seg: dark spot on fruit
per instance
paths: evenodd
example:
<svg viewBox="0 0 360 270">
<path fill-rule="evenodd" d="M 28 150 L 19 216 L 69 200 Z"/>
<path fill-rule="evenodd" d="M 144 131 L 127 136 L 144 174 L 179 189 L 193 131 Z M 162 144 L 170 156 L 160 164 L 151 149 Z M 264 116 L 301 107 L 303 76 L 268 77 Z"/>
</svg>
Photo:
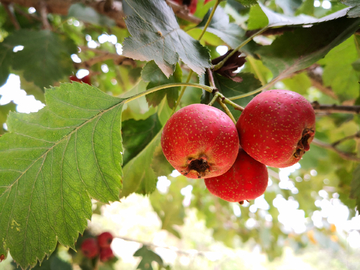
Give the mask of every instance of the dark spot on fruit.
<svg viewBox="0 0 360 270">
<path fill-rule="evenodd" d="M 205 159 L 201 158 L 197 159 L 192 160 L 188 166 L 188 171 L 195 170 L 198 174 L 198 178 L 201 178 L 205 176 L 207 172 L 211 171 L 210 170 L 210 167 L 208 163 Z"/>
<path fill-rule="evenodd" d="M 315 131 L 307 128 L 306 127 L 303 131 L 302 136 L 297 145 L 296 152 L 295 150 L 294 157 L 296 158 L 301 157 L 304 153 L 310 149 L 310 144 L 315 133 Z"/>
</svg>

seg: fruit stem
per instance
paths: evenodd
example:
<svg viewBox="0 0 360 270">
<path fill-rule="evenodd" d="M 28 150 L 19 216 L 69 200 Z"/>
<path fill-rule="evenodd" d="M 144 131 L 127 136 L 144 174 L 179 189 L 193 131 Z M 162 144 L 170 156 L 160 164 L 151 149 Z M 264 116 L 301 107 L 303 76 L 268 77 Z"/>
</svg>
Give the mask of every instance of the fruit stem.
<svg viewBox="0 0 360 270">
<path fill-rule="evenodd" d="M 198 41 L 200 41 L 206 32 L 207 29 L 214 15 L 216 9 L 220 2 L 224 0 L 216 0 L 216 1 L 209 17 L 198 39 Z M 180 103 L 182 97 L 184 93 L 187 86 L 185 85 L 184 85 L 181 90 L 180 94 L 178 98 L 171 114 L 172 116 L 176 110 L 176 109 Z M 191 69 L 186 80 L 186 83 L 189 83 L 190 80 L 193 73 L 193 72 Z M 207 90 L 203 88 L 203 89 L 207 91 Z"/>
<path fill-rule="evenodd" d="M 215 71 L 219 69 L 225 64 L 227 60 L 244 46 L 248 43 L 256 36 L 262 33 L 268 29 L 268 26 L 266 26 L 258 31 L 252 35 L 247 39 L 243 42 L 236 48 L 230 53 L 220 62 L 213 67 L 214 72 Z"/>
<path fill-rule="evenodd" d="M 231 118 L 235 125 L 237 122 L 234 117 L 230 111 L 224 103 L 222 99 L 223 98 L 218 98 L 218 101 L 221 106 L 229 117 Z"/>
<path fill-rule="evenodd" d="M 271 82 L 267 84 L 262 86 L 259 88 L 255 90 L 241 95 L 235 96 L 228 98 L 230 100 L 235 100 L 243 98 L 256 94 L 269 87 L 274 83 L 272 82 Z"/>
<path fill-rule="evenodd" d="M 210 24 L 211 21 L 219 4 L 222 0 L 216 0 L 216 1 L 210 15 L 198 39 L 198 41 L 200 41 L 206 32 L 206 30 Z"/>
<path fill-rule="evenodd" d="M 210 106 L 212 106 L 221 94 L 217 91 L 216 91 L 213 98 L 212 99 L 208 104 Z"/>
<path fill-rule="evenodd" d="M 172 111 L 171 115 L 173 115 L 175 113 L 176 109 L 180 103 L 181 99 L 184 94 L 186 87 L 187 86 L 183 86 L 180 92 L 180 94 Z M 193 72 L 191 69 L 186 80 L 186 83 L 189 83 L 190 80 L 193 73 Z"/>
<path fill-rule="evenodd" d="M 211 69 L 209 68 L 208 67 L 207 71 L 209 79 L 209 83 L 210 85 L 214 90 L 213 89 L 214 96 L 213 98 L 208 105 L 213 105 L 213 104 L 218 97 L 221 97 L 222 101 L 223 102 L 232 106 L 237 110 L 242 111 L 245 109 L 241 106 L 233 102 L 226 97 L 222 94 L 219 91 L 216 87 L 214 80 L 213 74 Z"/>
<path fill-rule="evenodd" d="M 224 98 L 226 99 L 223 99 L 223 102 L 232 106 L 232 108 L 233 106 L 235 110 L 243 111 L 244 109 L 245 108 L 241 106 L 232 101 L 228 98 Z"/>
<path fill-rule="evenodd" d="M 209 86 L 193 83 L 169 83 L 171 84 L 167 84 L 154 87 L 136 95 L 130 97 L 125 100 L 124 103 L 127 103 L 134 100 L 138 98 L 157 91 L 168 88 L 180 86 L 184 86 L 182 87 L 184 88 L 188 86 L 203 89 L 211 93 L 213 92 L 213 88 L 209 87 Z"/>
</svg>

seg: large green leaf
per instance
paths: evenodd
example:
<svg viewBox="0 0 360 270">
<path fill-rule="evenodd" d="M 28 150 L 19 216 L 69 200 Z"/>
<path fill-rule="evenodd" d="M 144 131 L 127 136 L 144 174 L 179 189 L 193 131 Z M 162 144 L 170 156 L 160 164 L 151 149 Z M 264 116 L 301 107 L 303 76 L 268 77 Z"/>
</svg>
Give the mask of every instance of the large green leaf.
<svg viewBox="0 0 360 270">
<path fill-rule="evenodd" d="M 260 2 L 259 5 L 254 6 L 251 8 L 249 22 L 248 26 L 250 30 L 255 29 L 263 28 L 267 26 L 273 27 L 286 26 L 296 26 L 307 25 L 316 23 L 320 23 L 336 19 L 346 16 L 350 8 L 347 8 L 318 19 L 307 15 L 301 14 L 297 16 L 288 16 L 283 14 L 277 13 L 263 5 Z"/>
<path fill-rule="evenodd" d="M 2 44 L 0 50 L 0 67 L 3 59 L 4 67 L 0 69 L 0 85 L 8 70 L 8 66 L 12 66 L 13 70 L 24 70 L 24 78 L 29 81 L 32 81 L 41 88 L 49 86 L 70 74 L 74 68 L 70 55 L 77 52 L 77 48 L 73 41 L 64 35 L 58 34 L 48 30 L 33 31 L 24 29 L 14 32 L 5 39 Z M 23 50 L 13 53 L 13 48 L 19 45 L 24 46 Z M 5 53 L 7 55 L 4 60 L 1 55 Z M 7 49 L 4 52 L 2 48 Z"/>
<path fill-rule="evenodd" d="M 104 202 L 118 200 L 121 187 L 121 178 L 122 148 L 120 132 L 123 99 L 112 97 L 95 88 L 85 84 L 76 83 L 70 84 L 66 83 L 45 92 L 47 106 L 38 112 L 29 114 L 10 113 L 7 123 L 10 131 L 0 138 L 0 237 L 1 241 L 0 254 L 6 254 L 9 249 L 11 255 L 23 268 L 35 265 L 37 261 L 52 253 L 58 241 L 65 246 L 73 247 L 79 233 L 83 232 L 91 215 L 91 198 Z"/>
<path fill-rule="evenodd" d="M 260 81 L 255 78 L 253 74 L 249 73 L 240 73 L 240 77 L 244 80 L 239 83 L 233 81 L 233 80 L 229 79 L 217 74 L 214 74 L 215 83 L 220 92 L 229 98 L 235 96 L 248 93 L 249 92 L 258 89 L 261 85 Z M 255 96 L 253 95 L 240 99 L 234 100 L 234 102 L 241 106 L 245 107 L 250 100 Z M 232 106 L 228 106 L 230 110 L 236 119 L 240 116 L 241 112 L 237 110 L 235 110 Z M 218 103 L 215 103 L 215 107 L 222 109 Z"/>
<path fill-rule="evenodd" d="M 10 68 L 12 59 L 13 48 L 14 47 L 9 44 L 7 44 L 6 40 L 1 43 L 0 44 L 0 86 L 1 86 L 6 83 L 7 79 L 9 75 Z"/>
<path fill-rule="evenodd" d="M 144 61 L 154 60 L 166 76 L 169 77 L 174 72 L 176 64 L 180 59 L 198 74 L 204 73 L 205 68 L 210 67 L 209 59 L 209 55 L 206 49 L 197 41 L 192 38 L 179 27 L 172 9 L 162 0 L 155 0 L 151 1 L 143 0 L 123 0 L 125 14 L 129 15 L 124 19 L 131 35 L 131 37 L 124 39 L 124 55 L 136 59 Z"/>
<path fill-rule="evenodd" d="M 355 46 L 354 38 L 350 37 L 345 41 L 331 50 L 325 57 L 326 58 L 320 60 L 318 63 L 325 66 L 322 78 L 325 86 L 330 86 L 340 99 L 340 101 L 357 98 L 359 93 L 359 88 L 358 84 L 359 78 L 359 72 L 356 72 L 352 65 L 352 63 L 358 59 L 359 55 Z M 339 61 L 339 57 L 341 54 L 341 61 Z"/>
<path fill-rule="evenodd" d="M 360 19 L 349 19 L 344 17 L 341 18 L 316 24 L 309 28 L 298 28 L 291 32 L 286 32 L 275 40 L 271 45 L 259 48 L 256 52 L 260 57 L 264 63 L 273 73 L 274 81 L 280 80 L 299 70 L 304 69 L 323 57 L 333 48 L 351 36 L 359 27 Z"/>
</svg>

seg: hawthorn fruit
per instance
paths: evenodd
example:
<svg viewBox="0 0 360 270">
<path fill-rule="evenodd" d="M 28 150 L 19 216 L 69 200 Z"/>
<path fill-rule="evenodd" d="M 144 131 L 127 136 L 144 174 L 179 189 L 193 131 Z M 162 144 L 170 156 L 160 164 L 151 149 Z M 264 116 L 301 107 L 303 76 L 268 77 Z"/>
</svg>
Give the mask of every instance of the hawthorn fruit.
<svg viewBox="0 0 360 270">
<path fill-rule="evenodd" d="M 114 256 L 112 249 L 109 247 L 105 247 L 107 248 L 101 248 L 100 253 L 100 261 L 105 262 L 115 257 Z"/>
<path fill-rule="evenodd" d="M 310 148 L 310 144 L 314 137 L 315 133 L 315 113 L 310 103 L 301 94 L 286 90 L 270 90 L 261 93 L 251 100 L 242 113 L 236 125 L 239 133 L 240 141 L 241 145 L 246 152 L 256 160 L 266 165 L 279 168 L 287 167 L 297 163 Z"/>
<path fill-rule="evenodd" d="M 210 193 L 220 198 L 229 202 L 239 202 L 241 205 L 244 200 L 252 200 L 262 195 L 266 190 L 268 183 L 268 174 L 266 166 L 251 157 L 242 149 L 240 149 L 236 160 L 232 167 L 224 174 L 216 177 L 204 179 L 205 184 Z"/>
<path fill-rule="evenodd" d="M 235 124 L 232 121 L 224 112 L 214 107 L 202 104 L 192 104 L 181 109 L 174 114 L 166 123 L 163 130 L 161 140 L 161 144 L 164 155 L 171 165 L 182 174 L 190 178 L 205 178 L 214 177 L 222 174 L 229 170 L 235 161 L 238 153 L 239 145 L 239 140 Z"/>
<path fill-rule="evenodd" d="M 76 76 L 75 75 L 71 75 L 70 77 L 69 75 L 69 80 L 72 81 L 87 83 L 87 84 L 91 85 L 91 79 L 89 75 L 87 75 L 80 79 Z"/>
<path fill-rule="evenodd" d="M 97 238 L 98 244 L 100 248 L 106 248 L 110 247 L 111 244 L 113 239 L 113 235 L 109 232 L 104 232 L 97 236 Z"/>
<path fill-rule="evenodd" d="M 97 256 L 99 252 L 99 248 L 97 242 L 94 238 L 88 238 L 84 240 L 81 245 L 81 251 L 83 252 L 84 256 L 91 259 Z"/>
</svg>

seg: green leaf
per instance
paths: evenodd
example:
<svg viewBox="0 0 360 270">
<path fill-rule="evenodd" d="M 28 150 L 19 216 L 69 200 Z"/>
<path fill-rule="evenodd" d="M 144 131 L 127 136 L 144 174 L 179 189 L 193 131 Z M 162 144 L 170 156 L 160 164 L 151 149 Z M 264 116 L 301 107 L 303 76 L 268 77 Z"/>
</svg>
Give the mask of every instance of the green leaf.
<svg viewBox="0 0 360 270">
<path fill-rule="evenodd" d="M 150 165 L 151 165 L 155 150 L 160 144 L 161 132 L 158 133 L 143 149 L 140 153 L 126 164 L 123 169 L 124 170 L 123 177 L 123 189 L 121 192 L 121 197 L 126 197 L 132 193 L 135 192 L 142 194 L 150 194 L 156 189 L 157 177 Z"/>
<path fill-rule="evenodd" d="M 355 0 L 342 0 L 341 2 L 346 5 L 350 6 L 352 8 L 348 11 L 348 15 L 351 19 L 352 18 L 360 17 L 360 5 L 359 1 Z"/>
<path fill-rule="evenodd" d="M 0 84 L 3 77 L 4 79 L 6 66 L 9 66 L 9 59 L 11 59 L 11 65 L 14 70 L 24 70 L 24 78 L 28 81 L 32 81 L 41 88 L 49 86 L 70 74 L 74 69 L 70 55 L 77 52 L 77 48 L 73 41 L 68 38 L 64 35 L 58 34 L 48 30 L 33 31 L 22 29 L 11 34 L 6 38 L 2 44 L 2 46 L 6 48 L 6 53 L 11 55 L 5 58 L 5 67 L 0 69 Z M 17 53 L 12 52 L 13 48 L 19 45 L 24 46 L 23 50 L 16 52 Z M 0 64 L 1 62 L 1 52 L 0 54 Z"/>
<path fill-rule="evenodd" d="M 176 228 L 176 226 L 180 226 L 184 224 L 185 211 L 182 202 L 184 198 L 180 191 L 183 188 L 188 185 L 187 177 L 181 175 L 175 178 L 173 177 L 167 177 L 171 182 L 168 193 L 162 194 L 158 191 L 154 192 L 150 197 L 150 201 L 153 208 L 159 217 L 162 223 L 161 229 L 167 230 L 178 238 L 182 238 L 179 232 Z"/>
<path fill-rule="evenodd" d="M 16 111 L 16 104 L 12 102 L 9 103 L 5 105 L 0 105 L 0 135 L 4 133 L 5 132 L 3 128 L 3 124 L 6 122 L 7 116 L 10 111 Z"/>
<path fill-rule="evenodd" d="M 337 94 L 341 101 L 351 99 L 355 99 L 358 95 L 358 90 L 359 72 L 355 71 L 352 64 L 358 59 L 358 53 L 356 49 L 353 37 L 350 37 L 339 45 L 332 49 L 325 57 L 319 61 L 319 64 L 325 66 L 322 78 L 325 86 L 330 86 L 335 93 Z M 341 56 L 341 61 L 339 61 L 339 56 Z"/>
<path fill-rule="evenodd" d="M 249 25 L 248 23 L 249 30 L 259 29 L 268 26 L 272 27 L 287 26 L 296 26 L 307 25 L 316 23 L 320 23 L 333 20 L 347 16 L 347 11 L 348 13 L 349 8 L 343 9 L 337 12 L 335 12 L 327 16 L 318 19 L 307 15 L 301 14 L 297 16 L 287 16 L 283 14 L 277 13 L 263 5 L 264 4 L 259 3 L 259 5 L 253 6 L 250 11 Z"/>
<path fill-rule="evenodd" d="M 351 187 L 350 198 L 355 199 L 356 201 L 356 205 L 358 212 L 360 209 L 360 165 L 358 165 L 354 171 L 353 176 L 353 178 L 351 183 Z"/>
<path fill-rule="evenodd" d="M 0 228 L 0 237 L 1 241 L 0 254 L 6 254 L 9 249 L 13 258 L 24 268 L 35 265 L 38 260 L 42 261 L 45 256 L 53 252 L 58 241 L 65 246 L 74 248 L 74 242 L 87 226 L 87 221 L 91 216 L 91 198 L 104 202 L 118 200 L 121 187 L 121 176 L 122 150 L 120 131 L 123 99 L 112 97 L 89 85 L 77 83 L 67 83 L 46 91 L 45 95 L 47 106 L 38 112 L 29 114 L 10 113 L 7 123 L 10 131 L 0 138 Z"/>
<path fill-rule="evenodd" d="M 85 22 L 89 23 L 94 24 L 102 25 L 110 27 L 115 25 L 115 21 L 104 15 L 102 15 L 97 12 L 92 8 L 86 6 L 82 4 L 74 4 L 72 5 L 71 5 L 68 11 L 68 16 L 74 17 L 79 20 Z"/>
<path fill-rule="evenodd" d="M 219 75 L 214 73 L 214 78 L 216 86 L 222 94 L 229 98 L 235 96 L 247 93 L 254 90 L 258 89 L 261 85 L 260 81 L 255 78 L 253 74 L 249 73 L 240 73 L 240 76 L 243 80 L 239 83 L 235 82 L 232 80 Z M 252 95 L 247 97 L 235 100 L 233 101 L 241 106 L 245 107 L 248 103 L 255 95 Z M 240 116 L 241 112 L 235 109 L 231 106 L 227 106 L 236 119 Z M 222 109 L 222 107 L 218 103 L 214 103 L 215 107 Z"/>
<path fill-rule="evenodd" d="M 152 262 L 157 262 L 161 267 L 163 263 L 163 262 L 162 258 L 156 253 L 151 250 L 152 249 L 147 248 L 147 246 L 143 245 L 142 247 L 135 252 L 133 256 L 136 257 L 142 257 L 142 259 L 136 269 L 147 270 L 153 270 L 152 266 Z"/>
<path fill-rule="evenodd" d="M 262 47 L 255 52 L 260 56 L 264 63 L 273 73 L 274 81 L 280 80 L 299 70 L 304 69 L 323 57 L 333 48 L 351 36 L 358 28 L 360 21 L 360 19 L 339 18 L 334 20 L 324 22 L 320 24 L 316 24 L 309 28 L 298 28 L 291 32 L 286 32 L 275 40 L 271 45 Z"/>
<path fill-rule="evenodd" d="M 302 0 L 275 0 L 276 4 L 282 9 L 285 15 L 292 16 L 294 15 L 296 10 L 299 8 L 302 3 Z"/>
<path fill-rule="evenodd" d="M 257 1 L 255 0 L 234 0 L 240 3 L 244 6 L 249 6 L 258 4 L 257 3 Z"/>
<path fill-rule="evenodd" d="M 200 43 L 192 38 L 179 27 L 172 9 L 163 0 L 155 0 L 151 1 L 143 0 L 124 0 L 124 10 L 127 15 L 125 22 L 132 37 L 125 38 L 123 46 L 125 56 L 144 61 L 154 60 L 166 76 L 167 78 L 174 72 L 176 63 L 181 59 L 186 64 L 194 71 L 199 74 L 204 73 L 206 67 L 210 67 L 208 50 L 200 45 Z"/>
<path fill-rule="evenodd" d="M 159 121 L 157 114 L 153 114 L 148 118 L 144 120 L 138 120 L 131 119 L 127 120 L 122 123 L 122 133 L 124 149 L 124 165 L 133 158 L 141 152 L 146 146 L 157 134 L 161 130 L 162 126 Z"/>
<path fill-rule="evenodd" d="M 155 63 L 156 62 L 152 61 L 146 64 L 143 69 L 142 74 L 142 80 L 151 82 L 147 85 L 147 89 L 149 89 L 161 85 L 171 83 L 182 82 L 182 70 L 177 63 L 175 71 L 168 79 L 160 69 Z M 149 105 L 154 107 L 158 106 L 164 97 L 166 96 L 169 107 L 172 108 L 175 106 L 179 93 L 180 87 L 173 87 L 167 88 L 147 95 L 146 99 Z"/>
<path fill-rule="evenodd" d="M 235 48 L 244 41 L 245 31 L 236 24 L 229 22 L 229 17 L 224 11 L 221 7 L 217 7 L 214 15 L 207 29 L 207 31 L 214 34 L 219 37 L 225 42 L 232 48 Z M 210 15 L 211 11 L 210 9 L 209 11 L 203 19 L 201 23 L 196 27 L 202 29 L 203 29 Z"/>
<path fill-rule="evenodd" d="M 10 70 L 11 63 L 12 61 L 13 51 L 13 47 L 12 45 L 7 43 L 7 39 L 6 39 L 1 43 L 0 44 L 0 86 L 4 85 L 6 82 L 8 78 Z"/>
</svg>

